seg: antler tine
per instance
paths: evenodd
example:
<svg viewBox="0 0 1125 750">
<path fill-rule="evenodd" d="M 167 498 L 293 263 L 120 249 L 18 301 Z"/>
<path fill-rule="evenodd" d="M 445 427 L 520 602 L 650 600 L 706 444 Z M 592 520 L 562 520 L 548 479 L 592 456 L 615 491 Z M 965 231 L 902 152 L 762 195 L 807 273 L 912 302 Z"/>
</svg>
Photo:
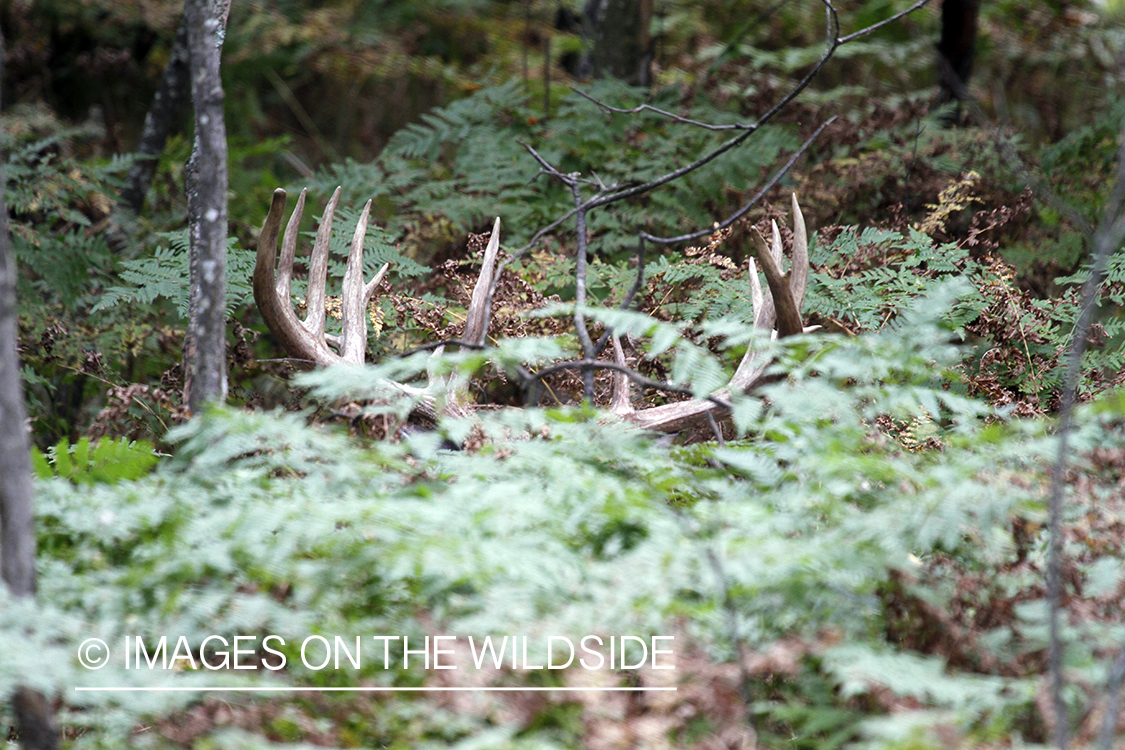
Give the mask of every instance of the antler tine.
<svg viewBox="0 0 1125 750">
<path fill-rule="evenodd" d="M 295 257 L 299 225 L 303 215 L 307 189 L 303 189 L 300 194 L 283 236 L 281 253 L 279 258 L 276 283 L 277 295 L 279 300 L 288 301 L 290 297 L 293 264 Z"/>
<path fill-rule="evenodd" d="M 772 330 L 774 313 L 771 297 L 767 310 L 766 300 L 757 271 L 757 265 L 753 258 L 748 258 L 749 278 L 751 290 L 751 301 L 753 313 L 753 327 L 765 330 Z M 735 391 L 745 390 L 761 375 L 767 365 L 763 363 L 755 363 L 760 353 L 751 346 L 745 353 L 729 384 L 730 390 Z M 767 312 L 770 316 L 767 321 Z"/>
<path fill-rule="evenodd" d="M 634 413 L 635 409 L 631 403 L 631 382 L 626 374 L 622 372 L 614 372 L 612 378 L 612 395 L 610 408 L 611 412 L 619 416 L 624 416 Z M 612 341 L 614 352 L 614 360 L 618 365 L 626 366 L 625 359 L 619 336 L 615 333 L 612 337 Z"/>
<path fill-rule="evenodd" d="M 340 343 L 340 354 L 345 361 L 363 363 L 366 346 L 366 311 L 367 301 L 363 279 L 363 247 L 371 205 L 370 199 L 362 211 L 357 223 L 348 259 L 342 287 L 342 307 L 343 327 Z"/>
<path fill-rule="evenodd" d="M 772 243 L 760 243 L 758 258 L 768 283 L 768 289 L 763 289 L 757 275 L 757 264 L 749 258 L 750 290 L 756 328 L 772 330 L 776 319 L 778 336 L 786 336 L 805 331 L 802 325 L 799 310 L 805 294 L 809 269 L 807 231 L 795 194 L 792 198 L 794 229 L 794 243 L 790 273 L 784 274 L 781 270 L 782 249 L 780 233 L 775 221 L 772 225 Z M 702 419 L 719 408 L 714 401 L 698 398 L 640 410 L 626 417 L 641 428 L 669 432 L 699 427 Z M 760 351 L 751 348 L 745 354 L 728 386 L 715 392 L 712 396 L 725 399 L 735 392 L 745 392 L 760 382 L 769 362 Z M 618 393 L 615 386 L 615 405 Z"/>
<path fill-rule="evenodd" d="M 808 241 L 806 224 L 795 193 L 791 193 L 791 204 L 793 212 L 794 236 L 794 242 L 791 267 L 791 278 L 790 283 L 796 308 L 800 311 L 806 292 L 809 269 Z"/>
<path fill-rule="evenodd" d="M 303 326 L 317 338 L 325 334 L 326 312 L 325 302 L 326 296 L 326 279 L 332 226 L 335 212 L 341 193 L 341 187 L 337 187 L 327 205 L 315 240 L 310 262 L 306 300 L 307 314 Z"/>
<path fill-rule="evenodd" d="M 496 217 L 492 232 L 482 260 L 482 266 L 472 294 L 466 317 L 466 323 L 463 338 L 467 342 L 478 345 L 483 345 L 488 332 L 485 327 L 487 298 L 489 290 L 493 281 L 494 271 L 499 249 L 500 232 L 500 218 Z"/>
<path fill-rule="evenodd" d="M 253 278 L 256 292 L 259 282 L 272 288 L 275 282 L 275 270 L 277 247 L 277 239 L 286 202 L 286 194 L 285 190 L 278 188 L 273 193 L 271 205 L 259 237 L 255 270 Z"/>
<path fill-rule="evenodd" d="M 363 306 L 366 308 L 378 286 L 381 283 L 389 269 L 390 262 L 384 264 L 372 279 L 364 286 L 363 301 Z"/>
<path fill-rule="evenodd" d="M 750 309 L 754 309 L 754 328 L 773 328 L 773 320 L 766 321 L 766 309 L 765 298 L 762 294 L 762 279 L 758 279 L 758 264 L 754 262 L 753 257 L 747 257 L 746 261 L 750 271 Z"/>
<path fill-rule="evenodd" d="M 364 362 L 367 336 L 366 308 L 373 293 L 386 274 L 389 265 L 385 265 L 371 281 L 364 285 L 362 255 L 371 202 L 367 203 L 357 224 L 345 273 L 342 305 L 343 331 L 339 338 L 325 333 L 326 278 L 332 222 L 341 191 L 338 187 L 326 207 L 312 252 L 307 300 L 308 314 L 301 322 L 293 309 L 290 297 L 292 271 L 295 257 L 299 223 L 303 212 L 306 192 L 302 192 L 285 232 L 280 261 L 277 265 L 277 238 L 286 202 L 286 192 L 281 189 L 276 190 L 259 239 L 253 282 L 255 300 L 269 329 L 276 335 L 290 356 L 326 366 L 342 361 L 360 363 Z M 330 342 L 339 353 L 328 346 Z"/>
<path fill-rule="evenodd" d="M 807 231 L 802 213 L 795 194 L 791 194 L 794 226 L 794 242 L 791 267 L 785 286 L 790 289 L 795 311 L 799 311 L 805 295 L 809 269 Z M 757 267 L 753 258 L 748 258 L 752 307 L 754 311 L 754 327 L 771 331 L 776 321 L 777 311 L 772 290 L 764 293 L 757 272 Z M 729 388 L 733 391 L 744 390 L 752 386 L 764 372 L 769 363 L 756 361 L 759 353 L 751 348 L 744 356 L 731 380 Z M 772 226 L 773 242 L 768 251 L 762 251 L 759 255 L 769 255 L 773 262 L 772 267 L 779 272 L 781 253 L 780 233 L 775 222 Z M 770 271 L 766 271 L 768 280 Z"/>
<path fill-rule="evenodd" d="M 781 245 L 780 233 L 775 222 L 771 222 L 773 237 L 773 247 L 768 247 L 760 243 L 758 256 L 769 287 L 777 320 L 778 337 L 783 337 L 803 333 L 803 328 L 798 307 L 789 283 L 791 278 L 781 271 L 779 260 Z"/>
<path fill-rule="evenodd" d="M 270 210 L 259 237 L 253 281 L 253 289 L 255 300 L 265 322 L 291 356 L 323 364 L 331 363 L 335 357 L 323 343 L 319 343 L 304 329 L 292 308 L 288 294 L 283 297 L 279 294 L 279 286 L 276 269 L 278 235 L 287 197 L 284 189 L 277 189 L 274 193 Z M 287 278 L 291 273 L 292 259 L 288 269 L 281 269 Z"/>
</svg>

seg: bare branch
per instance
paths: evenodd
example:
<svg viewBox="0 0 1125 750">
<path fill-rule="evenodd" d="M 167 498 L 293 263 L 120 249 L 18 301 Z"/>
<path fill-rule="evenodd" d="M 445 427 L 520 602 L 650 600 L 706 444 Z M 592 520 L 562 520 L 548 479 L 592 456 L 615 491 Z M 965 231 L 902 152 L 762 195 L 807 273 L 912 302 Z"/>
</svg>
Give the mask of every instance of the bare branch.
<svg viewBox="0 0 1125 750">
<path fill-rule="evenodd" d="M 618 309 L 627 310 L 630 306 L 632 301 L 643 285 L 645 273 L 645 255 L 644 236 L 638 238 L 637 263 L 637 272 L 632 286 L 620 304 Z M 600 355 L 613 332 L 611 327 L 607 329 L 595 344 L 595 356 Z"/>
<path fill-rule="evenodd" d="M 838 44 L 843 45 L 855 39 L 875 31 L 882 27 L 891 23 L 921 8 L 929 3 L 929 0 L 918 0 L 913 6 L 890 17 L 865 28 L 848 35 L 837 40 Z"/>
<path fill-rule="evenodd" d="M 1092 256 L 1090 277 L 1083 286 L 1081 314 L 1075 326 L 1067 359 L 1060 409 L 1060 424 L 1058 430 L 1058 447 L 1052 472 L 1049 505 L 1049 537 L 1047 578 L 1049 609 L 1049 633 L 1048 666 L 1051 696 L 1056 716 L 1055 745 L 1063 750 L 1068 746 L 1068 728 L 1065 701 L 1062 695 L 1063 682 L 1062 671 L 1064 645 L 1061 636 L 1062 576 L 1062 510 L 1065 476 L 1069 455 L 1069 443 L 1082 360 L 1093 319 L 1100 288 L 1105 278 L 1109 259 L 1125 238 L 1125 140 L 1122 141 L 1118 153 L 1118 171 L 1114 186 L 1104 206 L 1102 219 L 1092 239 Z M 1121 136 L 1125 139 L 1125 122 L 1121 125 Z"/>
<path fill-rule="evenodd" d="M 646 239 L 659 244 L 670 244 L 681 242 L 691 241 L 705 237 L 730 226 L 743 217 L 770 190 L 781 180 L 827 126 L 835 120 L 837 116 L 833 116 L 823 123 L 753 197 L 737 211 L 726 219 L 707 228 L 674 237 L 656 237 L 643 231 L 639 234 Z"/>
<path fill-rule="evenodd" d="M 616 108 L 582 91 L 576 87 L 570 86 L 571 90 L 606 111 L 616 114 L 635 114 L 645 111 L 650 111 L 678 122 L 713 131 L 734 130 L 747 130 L 756 126 L 739 123 L 721 125 L 717 125 L 706 123 L 681 116 L 646 104 L 642 104 L 629 109 Z"/>
<path fill-rule="evenodd" d="M 591 360 L 595 358 L 594 346 L 584 320 L 584 312 L 586 301 L 587 253 L 586 222 L 586 212 L 581 205 L 581 197 L 578 186 L 574 183 L 570 185 L 577 212 L 576 275 L 576 290 L 574 320 L 576 330 L 586 360 Z M 591 405 L 593 404 L 594 374 L 591 369 L 583 369 L 582 373 L 586 400 Z"/>
</svg>

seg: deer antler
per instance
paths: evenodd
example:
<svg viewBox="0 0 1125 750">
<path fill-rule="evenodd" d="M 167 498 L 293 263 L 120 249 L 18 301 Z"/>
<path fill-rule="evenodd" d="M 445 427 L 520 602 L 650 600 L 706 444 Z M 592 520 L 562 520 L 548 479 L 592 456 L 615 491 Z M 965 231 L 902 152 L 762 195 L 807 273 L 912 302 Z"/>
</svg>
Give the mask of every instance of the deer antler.
<svg viewBox="0 0 1125 750">
<path fill-rule="evenodd" d="M 787 274 L 781 271 L 782 242 L 776 222 L 772 222 L 772 244 L 768 247 L 763 244 L 758 248 L 758 256 L 769 287 L 763 291 L 753 258 L 749 259 L 751 295 L 755 327 L 770 331 L 773 336 L 784 337 L 816 329 L 803 327 L 799 311 L 805 295 L 809 268 L 807 230 L 797 199 L 793 194 L 792 199 L 794 235 L 791 269 Z M 624 414 L 626 418 L 647 429 L 665 432 L 674 432 L 697 425 L 711 413 L 721 409 L 717 402 L 725 401 L 732 392 L 747 392 L 761 383 L 768 361 L 762 361 L 758 350 L 750 349 L 745 354 L 729 384 L 712 395 L 712 399 L 692 399 Z M 613 400 L 615 404 L 629 403 L 628 389 L 632 386 L 627 378 L 615 378 Z M 618 393 L 625 388 L 625 394 Z"/>
<path fill-rule="evenodd" d="M 300 320 L 293 308 L 290 296 L 293 266 L 296 250 L 298 227 L 302 216 L 307 191 L 302 190 L 283 236 L 280 259 L 277 258 L 277 239 L 286 202 L 286 191 L 275 189 L 270 209 L 260 234 L 253 280 L 255 301 L 267 325 L 291 357 L 323 366 L 344 362 L 358 364 L 364 363 L 367 338 L 367 308 L 371 297 L 388 270 L 389 264 L 385 264 L 370 282 L 363 283 L 363 244 L 372 201 L 367 202 L 356 225 L 342 286 L 342 331 L 339 337 L 326 333 L 326 278 L 332 222 L 342 189 L 337 188 L 328 203 L 314 243 L 310 261 L 305 320 Z M 499 219 L 496 220 L 468 311 L 464 340 L 480 346 L 486 338 L 484 310 L 499 248 Z M 416 411 L 431 419 L 436 417 L 431 389 L 387 382 L 387 386 L 417 398 Z M 444 409 L 449 413 L 465 414 L 468 410 L 466 393 L 455 391 L 448 396 Z"/>
<path fill-rule="evenodd" d="M 275 190 L 270 210 L 260 235 L 253 278 L 253 288 L 255 301 L 267 325 L 292 357 L 325 366 L 339 362 L 363 363 L 367 337 L 366 309 L 375 290 L 386 274 L 389 264 L 385 264 L 370 282 L 363 283 L 362 252 L 371 203 L 367 202 L 357 223 L 347 263 L 342 290 L 342 331 L 339 337 L 326 333 L 325 291 L 332 222 L 341 191 L 337 187 L 327 206 L 315 240 L 310 261 L 307 300 L 307 316 L 302 322 L 292 307 L 290 293 L 298 230 L 304 207 L 307 190 L 302 190 L 283 237 L 280 259 L 277 261 L 277 238 L 287 198 L 284 189 Z"/>
<path fill-rule="evenodd" d="M 389 267 L 385 264 L 370 282 L 362 283 L 362 251 L 371 202 L 366 203 L 356 227 L 343 282 L 343 327 L 339 338 L 325 333 L 325 287 L 332 220 L 341 192 L 338 187 L 328 204 L 312 250 L 307 295 L 308 314 L 303 321 L 298 318 L 289 300 L 298 229 L 307 191 L 302 191 L 284 234 L 280 259 L 276 259 L 277 240 L 286 200 L 285 190 L 277 189 L 260 236 L 253 281 L 254 297 L 266 323 L 291 356 L 324 366 L 340 362 L 363 363 L 366 344 L 366 307 Z M 785 337 L 813 329 L 803 327 L 799 311 L 805 295 L 809 268 L 807 230 L 795 194 L 792 198 L 794 237 L 791 268 L 787 274 L 781 270 L 782 244 L 776 221 L 772 226 L 772 244 L 759 247 L 758 256 L 768 287 L 761 286 L 754 260 L 749 260 L 751 297 L 755 327 L 771 331 L 773 336 Z M 614 379 L 611 410 L 643 428 L 671 433 L 706 422 L 734 392 L 746 392 L 762 383 L 767 363 L 756 349 L 748 350 L 728 385 L 707 397 L 635 411 L 630 403 L 630 379 L 619 373 Z M 489 287 L 493 284 L 499 243 L 499 218 L 494 225 L 468 309 L 463 342 L 479 346 L 486 340 L 485 315 Z M 428 390 L 395 383 L 395 388 L 422 398 L 418 409 L 434 417 L 433 399 Z M 445 410 L 465 414 L 470 408 L 463 393 L 455 393 L 446 403 Z M 624 367 L 624 355 L 616 336 L 613 342 L 616 362 Z"/>
</svg>

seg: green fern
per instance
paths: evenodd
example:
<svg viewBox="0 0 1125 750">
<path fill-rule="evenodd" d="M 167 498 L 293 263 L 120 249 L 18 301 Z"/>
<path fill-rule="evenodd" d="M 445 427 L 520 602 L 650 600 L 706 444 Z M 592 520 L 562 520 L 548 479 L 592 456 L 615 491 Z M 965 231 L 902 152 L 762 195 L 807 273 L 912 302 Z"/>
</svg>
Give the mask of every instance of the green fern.
<svg viewBox="0 0 1125 750">
<path fill-rule="evenodd" d="M 576 171 L 599 176 L 606 184 L 641 182 L 673 170 L 722 141 L 721 135 L 678 125 L 648 114 L 632 117 L 610 115 L 574 92 L 564 95 L 555 117 L 543 123 L 518 81 L 487 88 L 433 112 L 395 134 L 374 164 L 364 165 L 353 162 L 327 168 L 315 178 L 314 187 L 326 195 L 339 183 L 353 202 L 374 195 L 377 207 L 395 232 L 442 217 L 463 232 L 474 228 L 486 217 L 501 215 L 509 244 L 522 244 L 539 228 L 572 208 L 572 197 L 554 180 L 538 177 L 540 167 L 520 143 L 531 145 L 564 172 Z M 756 147 L 716 161 L 652 195 L 592 211 L 588 218 L 596 252 L 610 256 L 633 248 L 640 227 L 670 231 L 710 224 L 738 206 L 731 196 L 757 185 L 763 171 L 797 143 L 792 131 L 779 126 L 756 134 Z M 596 81 L 588 87 L 591 95 L 615 104 L 636 103 L 643 94 L 613 81 Z M 687 108 L 686 116 L 718 122 L 732 122 L 736 117 L 703 101 Z M 681 92 L 675 87 L 657 92 L 653 105 L 681 110 Z M 659 140 L 664 146 L 656 150 L 645 145 Z"/>
<path fill-rule="evenodd" d="M 139 479 L 149 473 L 156 465 L 159 459 L 152 444 L 146 441 L 132 441 L 122 438 L 116 440 L 104 439 L 92 443 L 89 438 L 84 437 L 72 445 L 65 439 L 50 447 L 45 455 L 33 447 L 31 453 L 34 474 L 40 479 L 63 478 L 79 485 L 91 485 L 95 483 L 114 484 L 119 482 Z"/>
<path fill-rule="evenodd" d="M 158 299 L 165 299 L 171 302 L 180 318 L 187 319 L 189 303 L 189 261 L 187 229 L 177 232 L 159 235 L 168 245 L 158 246 L 152 256 L 123 262 L 118 276 L 126 285 L 108 287 L 93 307 L 92 312 L 108 309 L 126 303 L 149 304 Z M 252 299 L 251 278 L 256 255 L 251 251 L 238 248 L 236 238 L 229 238 L 227 260 L 227 315 L 237 308 L 248 304 Z"/>
<path fill-rule="evenodd" d="M 831 243 L 813 243 L 810 252 L 811 264 L 826 271 L 811 273 L 805 307 L 808 312 L 821 318 L 843 321 L 859 330 L 878 330 L 916 299 L 931 292 L 939 284 L 952 277 L 964 277 L 981 286 L 988 274 L 983 266 L 970 258 L 966 249 L 953 244 L 936 245 L 928 236 L 914 230 L 904 233 L 868 228 L 862 230 L 847 228 Z M 950 311 L 960 333 L 964 334 L 964 326 L 984 308 L 979 294 L 972 292 Z M 857 257 L 865 258 L 857 272 L 848 272 Z"/>
<path fill-rule="evenodd" d="M 46 137 L 14 145 L 7 154 L 5 199 L 11 214 L 10 229 L 13 250 L 20 267 L 21 297 L 62 305 L 68 310 L 77 309 L 97 284 L 109 276 L 116 258 L 101 233 L 93 231 L 91 216 L 103 215 L 113 203 L 122 173 L 132 165 L 132 159 L 119 157 L 101 163 L 81 162 L 69 156 L 73 141 L 89 137 L 91 133 L 81 128 L 64 128 L 52 121 L 58 129 Z"/>
<path fill-rule="evenodd" d="M 773 349 L 788 376 L 766 386 L 756 409 L 743 411 L 742 425 L 754 437 L 677 450 L 602 414 L 581 410 L 484 410 L 469 420 L 442 418 L 435 430 L 365 446 L 294 413 L 214 411 L 170 434 L 177 454 L 147 475 L 110 486 L 93 481 L 40 483 L 40 599 L 21 605 L 0 598 L 0 693 L 25 680 L 34 654 L 44 686 L 212 686 L 218 675 L 197 670 L 124 670 L 120 660 L 97 672 L 75 666 L 74 652 L 88 636 L 119 644 L 123 634 L 182 633 L 194 654 L 206 637 L 277 633 L 294 645 L 312 633 L 425 635 L 437 623 L 449 633 L 675 633 L 690 632 L 694 659 L 716 671 L 781 645 L 786 671 L 748 677 L 761 730 L 801 748 L 830 747 L 861 735 L 875 696 L 908 699 L 926 725 L 951 726 L 950 710 L 964 712 L 960 727 L 1014 728 L 1033 701 L 1038 677 L 987 678 L 953 669 L 887 636 L 888 611 L 880 595 L 903 569 L 923 574 L 929 561 L 965 565 L 977 577 L 1033 593 L 1025 568 L 1012 569 L 1012 516 L 1039 512 L 1046 475 L 1049 423 L 1004 424 L 985 404 L 945 390 L 945 377 L 961 355 L 949 342 L 948 312 L 971 285 L 953 283 L 897 313 L 894 324 L 864 335 L 791 337 Z M 324 369 L 301 376 L 300 383 L 327 400 L 389 396 L 378 383 L 495 364 L 547 361 L 560 356 L 560 342 L 519 341 L 490 350 L 432 358 L 427 353 L 374 366 Z M 224 685 L 272 687 L 422 685 L 429 675 L 415 660 L 400 668 L 310 669 L 289 649 L 290 667 L 275 674 L 230 672 Z M 706 390 L 719 363 L 674 326 L 634 312 L 592 309 L 589 316 L 648 342 L 647 352 L 673 354 L 684 381 Z M 162 696 L 157 704 L 115 698 L 114 713 L 78 711 L 71 720 L 106 746 L 129 746 L 134 726 L 198 700 L 191 695 Z M 1041 647 L 1033 621 L 1006 616 L 999 629 L 957 645 L 1006 665 Z M 1117 397 L 1080 412 L 1073 443 L 1082 450 L 1121 451 L 1123 401 Z M 912 451 L 878 433 L 874 420 L 885 413 L 906 419 L 928 413 L 942 450 Z M 1072 669 L 1105 670 L 1096 655 L 1120 641 L 1115 629 L 1075 630 Z M 56 447 L 54 472 L 78 477 L 98 448 Z M 950 612 L 965 586 L 918 584 L 928 606 Z M 495 719 L 466 716 L 458 724 L 459 736 L 484 742 Z M 755 338 L 749 325 L 728 321 L 704 332 L 733 342 Z M 542 674 L 510 671 L 494 678 L 507 686 L 541 685 Z M 505 719 L 507 731 L 537 738 L 536 717 Z M 477 450 L 447 451 L 441 440 L 487 437 Z M 1116 590 L 1112 554 L 1097 574 L 1103 590 Z M 1026 549 L 1030 565 L 1041 566 L 1043 544 Z M 379 715 L 397 710 L 391 695 Z M 682 676 L 703 691 L 709 682 Z"/>
</svg>

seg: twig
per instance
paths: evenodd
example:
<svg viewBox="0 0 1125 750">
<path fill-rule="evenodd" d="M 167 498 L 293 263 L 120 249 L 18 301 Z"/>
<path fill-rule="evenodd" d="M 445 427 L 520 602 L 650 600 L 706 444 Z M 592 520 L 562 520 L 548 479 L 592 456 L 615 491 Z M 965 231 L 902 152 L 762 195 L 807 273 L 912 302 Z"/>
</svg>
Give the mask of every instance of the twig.
<svg viewBox="0 0 1125 750">
<path fill-rule="evenodd" d="M 623 365 L 608 361 L 588 359 L 566 361 L 554 364 L 531 375 L 531 381 L 525 385 L 529 388 L 534 387 L 535 383 L 559 371 L 570 369 L 594 370 L 601 369 L 612 370 L 624 374 L 641 387 L 654 389 L 686 396 L 696 396 L 690 388 L 648 378 Z M 727 411 L 731 410 L 732 406 L 727 400 L 711 395 L 701 397 Z"/>
<path fill-rule="evenodd" d="M 691 125 L 711 131 L 738 130 L 748 130 L 757 126 L 740 123 L 721 125 L 709 124 L 679 115 L 645 104 L 628 109 L 614 107 L 582 91 L 574 86 L 570 86 L 573 92 L 593 103 L 604 110 L 616 114 L 635 114 L 645 111 L 650 111 L 678 122 Z"/>
<path fill-rule="evenodd" d="M 632 301 L 643 285 L 645 266 L 645 252 L 644 237 L 640 235 L 638 239 L 637 262 L 637 271 L 634 283 L 619 306 L 620 310 L 627 310 L 630 306 Z M 600 355 L 613 334 L 613 329 L 608 326 L 596 344 L 594 356 Z"/>
<path fill-rule="evenodd" d="M 920 0 L 909 8 L 888 18 L 874 24 L 837 40 L 838 44 L 845 44 L 859 37 L 866 35 L 915 11 L 928 4 L 929 0 Z"/>
<path fill-rule="evenodd" d="M 1065 477 L 1068 460 L 1069 437 L 1073 426 L 1073 413 L 1081 364 L 1094 314 L 1099 289 L 1105 277 L 1109 259 L 1125 237 L 1125 140 L 1122 141 L 1118 154 L 1118 172 L 1114 186 L 1105 204 L 1101 221 L 1091 240 L 1093 257 L 1090 277 L 1083 286 L 1081 312 L 1073 333 L 1068 355 L 1060 411 L 1060 424 L 1058 432 L 1058 448 L 1052 472 L 1049 506 L 1049 536 L 1047 580 L 1049 608 L 1049 639 L 1048 664 L 1051 699 L 1056 721 L 1055 742 L 1059 750 L 1066 750 L 1069 730 L 1064 699 L 1062 695 L 1063 679 L 1062 675 L 1063 647 L 1060 631 L 1062 589 L 1061 572 L 1062 544 L 1062 508 Z M 1125 122 L 1122 123 L 1122 137 L 1125 138 Z"/>
<path fill-rule="evenodd" d="M 706 417 L 714 435 L 715 435 L 717 444 L 719 448 L 725 447 L 725 440 L 721 429 L 711 411 L 706 411 Z"/>
<path fill-rule="evenodd" d="M 585 360 L 595 359 L 594 345 L 584 319 L 584 312 L 587 294 L 587 261 L 586 212 L 582 205 L 580 189 L 577 183 L 571 181 L 570 186 L 576 208 L 577 239 L 576 252 L 576 288 L 574 322 Z M 591 407 L 594 401 L 594 371 L 584 367 L 582 371 L 585 399 Z"/>
<path fill-rule="evenodd" d="M 464 349 L 481 350 L 486 349 L 487 345 L 468 341 L 463 339 L 451 338 L 420 345 L 396 355 L 400 358 L 404 358 L 421 351 L 431 351 L 449 345 L 456 345 Z"/>
</svg>

